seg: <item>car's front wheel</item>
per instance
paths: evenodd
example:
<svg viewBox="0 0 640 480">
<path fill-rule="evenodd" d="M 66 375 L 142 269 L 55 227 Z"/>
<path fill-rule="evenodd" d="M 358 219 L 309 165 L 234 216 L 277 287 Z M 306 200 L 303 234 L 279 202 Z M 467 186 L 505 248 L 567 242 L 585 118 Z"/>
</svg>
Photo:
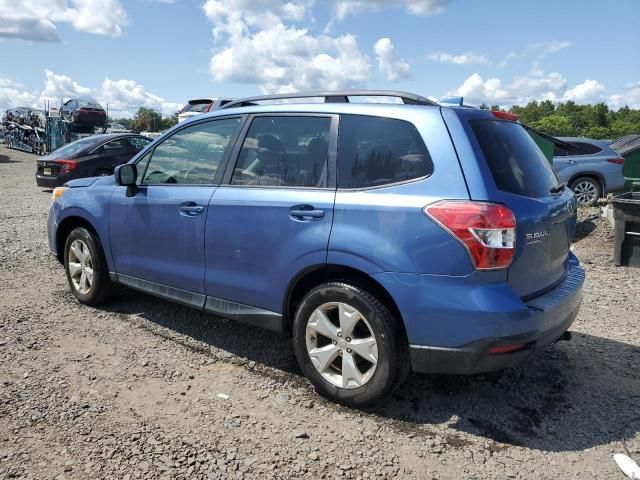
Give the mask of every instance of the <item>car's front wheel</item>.
<svg viewBox="0 0 640 480">
<path fill-rule="evenodd" d="M 83 227 L 79 227 L 70 232 L 65 244 L 64 257 L 64 263 L 68 281 L 73 294 L 81 303 L 93 306 L 101 305 L 111 298 L 116 287 L 111 281 L 100 241 L 95 234 Z"/>
<path fill-rule="evenodd" d="M 313 289 L 304 297 L 297 310 L 294 322 L 294 347 L 296 356 L 303 372 L 321 395 L 341 404 L 358 407 L 374 404 L 391 392 L 404 381 L 410 369 L 407 339 L 399 322 L 380 301 L 364 289 L 343 282 L 334 282 L 321 285 Z"/>
</svg>

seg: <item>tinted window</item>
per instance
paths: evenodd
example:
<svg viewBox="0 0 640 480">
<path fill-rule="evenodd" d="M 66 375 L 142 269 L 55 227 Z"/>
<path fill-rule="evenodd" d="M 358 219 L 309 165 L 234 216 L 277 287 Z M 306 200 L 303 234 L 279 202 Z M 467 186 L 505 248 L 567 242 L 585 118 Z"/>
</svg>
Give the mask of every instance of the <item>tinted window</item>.
<svg viewBox="0 0 640 480">
<path fill-rule="evenodd" d="M 569 154 L 568 150 L 558 146 L 555 146 L 554 149 L 554 156 L 556 157 L 561 156 L 565 156 L 569 155 Z"/>
<path fill-rule="evenodd" d="M 590 155 L 595 154 L 600 152 L 601 150 L 600 148 L 594 145 L 588 143 L 582 142 L 571 142 L 576 147 L 576 151 L 571 153 L 574 155 Z"/>
<path fill-rule="evenodd" d="M 184 106 L 180 113 L 192 112 L 196 112 L 200 113 L 205 112 L 212 102 L 206 102 L 208 103 L 204 103 L 188 104 Z"/>
<path fill-rule="evenodd" d="M 475 120 L 470 122 L 472 128 L 487 161 L 498 189 L 508 192 L 530 197 L 542 197 L 550 194 L 550 189 L 558 183 L 549 163 L 544 155 L 535 142 L 522 126 L 514 122 L 494 120 Z"/>
<path fill-rule="evenodd" d="M 124 152 L 131 150 L 131 145 L 125 137 L 120 139 L 116 139 L 108 142 L 103 145 L 100 150 L 105 153 L 112 153 L 116 154 Z"/>
<path fill-rule="evenodd" d="M 66 145 L 56 150 L 48 155 L 47 158 L 52 159 L 61 159 L 65 158 L 70 157 L 95 144 L 96 142 L 96 138 L 88 137 L 83 139 L 77 140 Z"/>
<path fill-rule="evenodd" d="M 140 137 L 127 137 L 127 139 L 126 139 L 129 143 L 130 144 L 130 148 L 137 152 L 141 150 L 151 142 L 151 140 L 146 138 Z"/>
<path fill-rule="evenodd" d="M 219 165 L 239 122 L 238 118 L 230 118 L 201 123 L 182 129 L 155 147 L 144 177 L 143 184 L 212 184 Z"/>
<path fill-rule="evenodd" d="M 238 185 L 261 185 L 284 186 L 320 187 L 327 186 L 327 163 L 331 121 L 329 117 L 288 117 L 258 117 L 254 119 L 244 141 L 232 178 L 231 183 Z"/>
<path fill-rule="evenodd" d="M 338 155 L 338 187 L 343 188 L 361 188 L 395 183 L 427 176 L 433 172 L 433 164 L 420 135 L 412 124 L 400 120 L 375 117 L 347 115 L 341 117 L 339 134 Z"/>
</svg>

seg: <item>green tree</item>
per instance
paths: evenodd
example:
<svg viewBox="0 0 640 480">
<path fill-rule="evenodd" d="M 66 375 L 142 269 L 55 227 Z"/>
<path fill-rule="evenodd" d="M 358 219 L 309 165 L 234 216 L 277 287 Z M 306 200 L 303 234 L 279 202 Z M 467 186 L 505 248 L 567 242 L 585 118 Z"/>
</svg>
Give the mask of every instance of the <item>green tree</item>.
<svg viewBox="0 0 640 480">
<path fill-rule="evenodd" d="M 164 130 L 169 128 L 177 124 L 178 122 L 178 113 L 173 114 L 173 115 L 163 118 L 161 122 L 161 130 Z"/>
<path fill-rule="evenodd" d="M 140 131 L 145 131 L 156 132 L 161 130 L 162 122 L 162 117 L 160 113 L 144 107 L 140 107 L 133 120 L 133 129 Z"/>
<path fill-rule="evenodd" d="M 553 114 L 543 118 L 536 122 L 533 126 L 543 132 L 555 136 L 572 136 L 577 135 L 578 131 L 574 126 L 568 116 L 557 114 Z"/>
</svg>

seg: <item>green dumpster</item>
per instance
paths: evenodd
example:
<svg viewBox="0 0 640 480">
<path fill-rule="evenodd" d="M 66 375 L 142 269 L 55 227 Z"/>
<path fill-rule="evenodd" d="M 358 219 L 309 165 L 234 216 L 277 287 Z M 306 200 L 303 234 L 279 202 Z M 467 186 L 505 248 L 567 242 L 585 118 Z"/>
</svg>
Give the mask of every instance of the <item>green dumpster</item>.
<svg viewBox="0 0 640 480">
<path fill-rule="evenodd" d="M 623 157 L 625 161 L 622 171 L 625 178 L 625 186 L 630 187 L 635 182 L 640 182 L 640 135 L 626 135 L 615 141 L 609 146 Z"/>
</svg>

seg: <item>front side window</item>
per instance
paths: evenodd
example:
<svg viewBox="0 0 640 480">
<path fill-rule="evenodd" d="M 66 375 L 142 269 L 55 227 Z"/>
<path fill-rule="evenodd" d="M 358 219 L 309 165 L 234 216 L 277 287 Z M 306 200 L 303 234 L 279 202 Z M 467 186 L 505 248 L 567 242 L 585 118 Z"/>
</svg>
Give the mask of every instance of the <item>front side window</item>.
<svg viewBox="0 0 640 480">
<path fill-rule="evenodd" d="M 229 146 L 229 143 L 239 124 L 239 118 L 227 118 L 197 124 L 180 130 L 155 147 L 145 173 L 142 184 L 186 184 L 193 185 L 213 183 L 216 174 L 221 161 Z"/>
<path fill-rule="evenodd" d="M 433 174 L 433 163 L 419 133 L 411 123 L 400 120 L 387 118 L 351 115 L 343 115 L 340 122 L 338 149 L 338 188 L 363 188 L 379 186 L 421 178 Z"/>
<path fill-rule="evenodd" d="M 127 137 L 126 139 L 130 146 L 130 149 L 136 151 L 136 152 L 140 151 L 145 147 L 151 142 L 151 140 L 146 138 L 140 137 Z"/>
<path fill-rule="evenodd" d="M 291 116 L 278 116 L 276 117 L 258 117 L 254 119 L 243 143 L 231 181 L 235 185 L 255 185 L 299 187 L 327 187 L 328 152 L 331 124 L 331 117 Z"/>
</svg>

